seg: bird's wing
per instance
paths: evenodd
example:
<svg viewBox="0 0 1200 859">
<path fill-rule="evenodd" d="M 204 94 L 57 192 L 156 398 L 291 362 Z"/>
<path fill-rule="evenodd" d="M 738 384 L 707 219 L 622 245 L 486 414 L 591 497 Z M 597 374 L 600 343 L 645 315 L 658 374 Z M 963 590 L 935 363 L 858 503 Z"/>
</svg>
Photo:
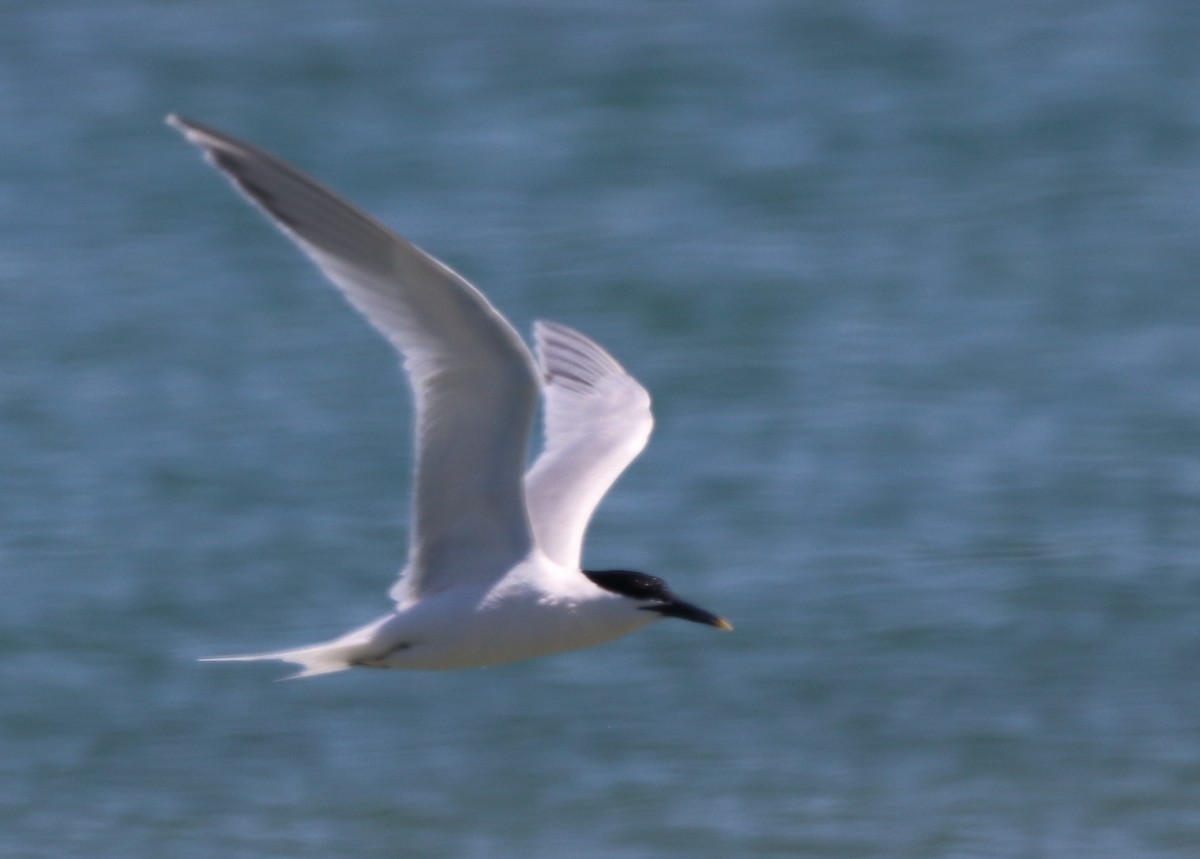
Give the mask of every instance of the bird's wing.
<svg viewBox="0 0 1200 859">
<path fill-rule="evenodd" d="M 167 119 L 314 261 L 343 294 L 400 352 L 414 394 L 416 413 L 415 499 L 408 569 L 391 594 L 400 602 L 472 581 L 483 583 L 499 578 L 531 550 L 532 541 L 521 484 L 538 387 L 531 354 L 507 321 L 465 279 L 300 172 L 268 154 L 197 123 L 172 116 Z"/>
<path fill-rule="evenodd" d="M 576 570 L 580 566 L 584 534 L 593 512 L 615 480 L 645 447 L 653 426 L 649 393 L 603 349 L 584 335 L 562 325 L 539 321 L 534 328 L 544 399 L 544 449 L 525 477 L 525 495 L 535 539 L 542 551 L 555 562 Z"/>
</svg>

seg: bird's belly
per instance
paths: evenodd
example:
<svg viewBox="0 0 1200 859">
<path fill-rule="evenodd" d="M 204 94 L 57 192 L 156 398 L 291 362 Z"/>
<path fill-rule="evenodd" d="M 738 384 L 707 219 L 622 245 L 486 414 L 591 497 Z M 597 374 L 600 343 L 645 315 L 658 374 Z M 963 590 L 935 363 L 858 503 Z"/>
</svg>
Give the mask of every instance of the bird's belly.
<svg viewBox="0 0 1200 859">
<path fill-rule="evenodd" d="M 390 651 L 370 661 L 372 666 L 403 669 L 450 670 L 501 664 L 595 646 L 616 639 L 653 621 L 653 615 L 610 611 L 608 606 L 547 600 L 543 598 L 525 598 L 518 596 L 469 606 L 431 605 L 421 615 L 408 618 L 407 634 L 389 636 L 396 642 Z"/>
</svg>

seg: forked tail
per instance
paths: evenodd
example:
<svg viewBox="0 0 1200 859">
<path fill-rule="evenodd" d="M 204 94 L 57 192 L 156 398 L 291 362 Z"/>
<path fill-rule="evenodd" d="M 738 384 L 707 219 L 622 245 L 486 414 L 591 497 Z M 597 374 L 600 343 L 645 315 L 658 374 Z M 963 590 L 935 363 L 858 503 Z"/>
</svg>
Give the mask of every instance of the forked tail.
<svg viewBox="0 0 1200 859">
<path fill-rule="evenodd" d="M 297 679 L 342 671 L 354 667 L 360 647 L 336 642 L 296 649 L 259 654 L 203 658 L 198 661 L 207 662 L 228 662 L 277 660 L 302 666 L 300 671 L 281 679 Z"/>
<path fill-rule="evenodd" d="M 204 658 L 199 661 L 265 661 L 274 660 L 292 663 L 301 666 L 301 671 L 282 679 L 294 679 L 332 673 L 367 664 L 389 649 L 375 638 L 381 627 L 385 627 L 393 617 L 388 615 L 335 639 L 301 648 L 257 654 Z"/>
</svg>

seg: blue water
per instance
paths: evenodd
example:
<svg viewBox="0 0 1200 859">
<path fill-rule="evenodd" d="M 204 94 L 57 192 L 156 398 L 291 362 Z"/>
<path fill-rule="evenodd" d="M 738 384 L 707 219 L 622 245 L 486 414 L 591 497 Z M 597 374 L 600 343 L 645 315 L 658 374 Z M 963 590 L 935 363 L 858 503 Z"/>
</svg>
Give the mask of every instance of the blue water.
<svg viewBox="0 0 1200 859">
<path fill-rule="evenodd" d="M 1200 849 L 1200 163 L 1200 7 L 1190 2 L 528 2 L 181 3 L 8 0 L 0 15 L 0 856 L 11 857 L 898 857 L 1195 857 Z M 607 345 L 654 393 L 657 434 L 596 517 L 587 553 L 591 566 L 646 569 L 737 624 L 732 636 L 669 622 L 599 650 L 450 675 L 361 672 L 280 685 L 276 666 L 197 665 L 200 656 L 309 643 L 376 616 L 406 549 L 411 414 L 392 354 L 322 281 L 161 122 L 175 110 L 261 143 L 318 176 L 472 278 L 523 331 L 540 316 L 578 327 Z"/>
</svg>

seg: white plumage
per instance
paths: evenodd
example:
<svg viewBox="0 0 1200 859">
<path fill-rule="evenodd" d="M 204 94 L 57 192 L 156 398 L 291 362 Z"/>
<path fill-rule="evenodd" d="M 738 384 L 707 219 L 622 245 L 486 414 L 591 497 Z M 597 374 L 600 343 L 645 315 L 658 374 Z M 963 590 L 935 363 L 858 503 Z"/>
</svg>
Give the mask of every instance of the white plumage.
<svg viewBox="0 0 1200 859">
<path fill-rule="evenodd" d="M 468 281 L 300 172 L 268 154 L 203 125 L 173 116 L 167 119 L 314 261 L 346 298 L 400 353 L 414 396 L 417 421 L 412 535 L 408 561 L 391 594 L 397 605 L 390 614 L 333 641 L 293 650 L 220 659 L 243 660 L 275 659 L 298 663 L 306 676 L 357 667 L 452 669 L 501 663 L 600 644 L 640 628 L 662 616 L 676 616 L 728 630 L 728 622 L 680 600 L 656 577 L 622 571 L 595 573 L 579 570 L 587 522 L 605 493 L 646 444 L 653 424 L 648 394 L 608 353 L 584 335 L 556 323 L 538 322 L 534 327 L 537 362 L 510 325 Z M 526 474 L 526 453 L 539 394 L 544 402 L 545 448 Z"/>
</svg>

